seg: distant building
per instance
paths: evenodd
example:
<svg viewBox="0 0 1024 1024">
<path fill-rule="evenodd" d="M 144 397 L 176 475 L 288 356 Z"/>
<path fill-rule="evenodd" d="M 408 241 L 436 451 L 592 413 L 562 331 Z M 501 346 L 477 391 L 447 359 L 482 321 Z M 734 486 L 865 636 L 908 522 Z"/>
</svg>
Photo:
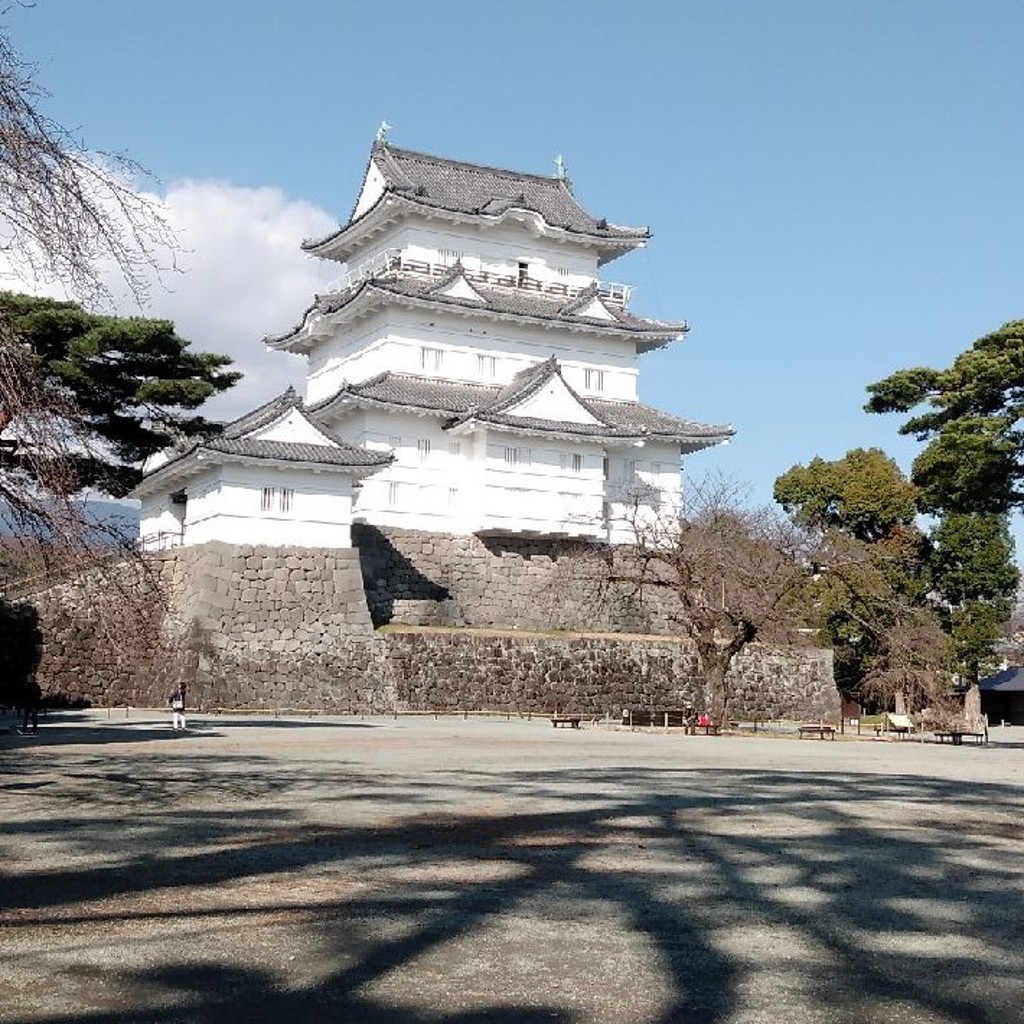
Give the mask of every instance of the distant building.
<svg viewBox="0 0 1024 1024">
<path fill-rule="evenodd" d="M 265 339 L 270 348 L 307 355 L 308 369 L 304 400 L 289 392 L 228 426 L 223 435 L 153 462 L 134 494 L 142 500 L 141 533 L 146 547 L 218 541 L 348 547 L 352 522 L 456 534 L 526 534 L 579 537 L 615 543 L 633 540 L 632 519 L 681 502 L 680 458 L 729 439 L 732 428 L 698 423 L 645 406 L 637 400 L 637 356 L 682 338 L 688 326 L 643 318 L 629 311 L 629 286 L 600 281 L 599 268 L 648 241 L 648 229 L 617 226 L 582 209 L 563 172 L 547 177 L 475 165 L 403 150 L 377 140 L 350 221 L 325 238 L 302 244 L 311 255 L 338 262 L 340 276 L 328 292 L 318 296 L 293 329 Z"/>
<path fill-rule="evenodd" d="M 1024 725 L 1024 667 L 1012 666 L 980 680 L 979 685 L 981 708 L 982 713 L 986 715 L 990 724 L 994 726 L 1003 723 L 1014 725 Z"/>
</svg>

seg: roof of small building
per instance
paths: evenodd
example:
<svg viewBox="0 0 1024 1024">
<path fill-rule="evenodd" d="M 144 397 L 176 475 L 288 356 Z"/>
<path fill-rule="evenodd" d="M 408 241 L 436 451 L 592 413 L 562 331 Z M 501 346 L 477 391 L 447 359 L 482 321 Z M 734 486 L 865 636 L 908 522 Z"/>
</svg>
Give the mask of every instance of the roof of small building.
<svg viewBox="0 0 1024 1024">
<path fill-rule="evenodd" d="M 550 177 L 455 160 L 396 147 L 384 141 L 376 141 L 371 151 L 370 160 L 379 169 L 384 181 L 384 196 L 395 196 L 414 206 L 429 210 L 489 218 L 499 217 L 514 208 L 537 213 L 549 226 L 626 249 L 642 244 L 651 235 L 648 228 L 615 225 L 586 211 L 574 196 L 569 178 L 554 176 Z M 348 223 L 321 239 L 304 242 L 303 249 L 315 249 L 339 237 L 354 224 L 370 215 L 380 205 L 379 201 L 359 217 L 350 216 Z"/>
<path fill-rule="evenodd" d="M 984 692 L 1024 692 L 1024 667 L 1018 666 L 1012 666 L 999 672 L 979 680 L 979 689 Z"/>
<path fill-rule="evenodd" d="M 373 451 L 341 441 L 318 423 L 313 424 L 329 443 L 294 442 L 246 436 L 276 421 L 292 408 L 298 408 L 305 418 L 310 419 L 300 398 L 290 386 L 285 392 L 252 411 L 225 425 L 220 434 L 204 438 L 179 449 L 167 460 L 148 472 L 132 492 L 137 497 L 154 489 L 154 484 L 164 479 L 193 475 L 201 469 L 202 461 L 268 461 L 345 469 L 362 476 L 366 470 L 388 465 L 394 459 L 390 453 Z"/>
<path fill-rule="evenodd" d="M 374 295 L 422 306 L 429 306 L 534 322 L 582 327 L 606 334 L 637 335 L 637 350 L 642 352 L 660 347 L 686 333 L 689 328 L 685 322 L 666 322 L 638 316 L 610 302 L 604 306 L 611 319 L 581 315 L 578 310 L 585 308 L 589 300 L 598 295 L 596 288 L 586 295 L 569 298 L 524 289 L 496 287 L 472 281 L 467 281 L 482 301 L 462 296 L 446 294 L 438 290 L 457 278 L 462 269 L 456 269 L 441 280 L 403 271 L 389 271 L 344 290 L 319 296 L 303 315 L 301 322 L 290 330 L 264 339 L 265 344 L 278 347 L 298 336 L 312 314 L 327 315 L 338 312 L 362 298 Z"/>
</svg>

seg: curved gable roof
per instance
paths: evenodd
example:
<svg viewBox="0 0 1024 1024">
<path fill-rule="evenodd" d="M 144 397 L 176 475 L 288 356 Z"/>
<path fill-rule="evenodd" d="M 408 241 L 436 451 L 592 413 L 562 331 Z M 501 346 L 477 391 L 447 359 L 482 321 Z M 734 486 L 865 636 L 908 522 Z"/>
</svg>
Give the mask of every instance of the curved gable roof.
<svg viewBox="0 0 1024 1024">
<path fill-rule="evenodd" d="M 302 246 L 306 251 L 316 250 L 341 238 L 350 228 L 373 215 L 389 195 L 415 207 L 471 217 L 497 219 L 516 209 L 535 213 L 549 226 L 586 239 L 602 248 L 621 253 L 644 243 L 651 236 L 648 228 L 617 225 L 592 215 L 576 200 L 568 178 L 551 177 L 455 160 L 400 148 L 378 141 L 373 146 L 370 159 L 384 180 L 383 193 L 373 205 L 356 217 L 354 209 L 348 222 L 324 237 L 303 242 Z"/>
</svg>

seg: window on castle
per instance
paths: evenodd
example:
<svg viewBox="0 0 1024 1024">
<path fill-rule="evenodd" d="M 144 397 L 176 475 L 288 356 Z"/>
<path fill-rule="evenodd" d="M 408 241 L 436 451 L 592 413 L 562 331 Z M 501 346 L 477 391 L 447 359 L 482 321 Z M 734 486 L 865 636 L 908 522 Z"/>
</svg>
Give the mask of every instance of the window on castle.
<svg viewBox="0 0 1024 1024">
<path fill-rule="evenodd" d="M 511 447 L 504 448 L 504 460 L 506 465 L 510 467 L 522 467 L 531 465 L 531 452 L 529 448 Z"/>
<path fill-rule="evenodd" d="M 583 455 L 579 453 L 562 453 L 560 457 L 560 465 L 563 473 L 581 474 L 583 470 Z"/>
<path fill-rule="evenodd" d="M 393 449 L 399 449 L 402 444 L 402 437 L 395 435 L 389 436 L 389 446 Z"/>
<path fill-rule="evenodd" d="M 445 267 L 450 267 L 463 261 L 463 251 L 444 249 L 438 249 L 438 260 L 439 264 Z"/>
<path fill-rule="evenodd" d="M 461 440 L 449 440 L 448 445 L 448 450 L 449 456 L 456 457 L 461 455 Z"/>
<path fill-rule="evenodd" d="M 387 485 L 387 501 L 388 507 L 393 508 L 397 507 L 399 502 L 399 484 L 396 482 L 389 482 Z"/>
<path fill-rule="evenodd" d="M 452 509 L 456 508 L 458 501 L 458 489 L 454 487 L 448 489 L 448 508 Z"/>
<path fill-rule="evenodd" d="M 283 512 L 288 512 L 292 510 L 294 501 L 294 490 L 290 488 L 263 487 L 261 493 L 261 511 L 266 512 L 274 511 Z"/>
<path fill-rule="evenodd" d="M 518 284 L 521 288 L 526 282 L 529 275 L 529 264 L 525 261 L 518 261 Z"/>
<path fill-rule="evenodd" d="M 570 276 L 570 272 L 569 268 L 563 267 L 557 267 L 557 273 L 559 277 L 566 277 Z"/>
<path fill-rule="evenodd" d="M 485 379 L 492 379 L 496 376 L 497 366 L 497 361 L 496 356 L 477 354 L 477 362 L 478 374 Z"/>
<path fill-rule="evenodd" d="M 421 462 L 425 461 L 429 458 L 431 451 L 431 439 L 421 439 L 420 438 L 417 442 L 418 455 Z"/>
<path fill-rule="evenodd" d="M 637 477 L 637 462 L 633 459 L 623 459 L 622 479 L 622 483 L 627 484 L 631 484 L 635 482 Z"/>
<path fill-rule="evenodd" d="M 426 370 L 441 370 L 443 363 L 443 359 L 444 353 L 442 349 L 428 346 L 420 346 L 420 368 Z"/>
<path fill-rule="evenodd" d="M 585 389 L 592 391 L 604 391 L 604 381 L 605 375 L 603 370 L 589 368 L 585 370 Z"/>
</svg>

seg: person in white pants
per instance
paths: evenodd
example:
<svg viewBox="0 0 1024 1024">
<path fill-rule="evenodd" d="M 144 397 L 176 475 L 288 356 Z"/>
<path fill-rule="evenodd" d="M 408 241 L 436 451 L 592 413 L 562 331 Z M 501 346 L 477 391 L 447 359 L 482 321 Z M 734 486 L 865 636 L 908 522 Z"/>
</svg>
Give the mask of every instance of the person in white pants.
<svg viewBox="0 0 1024 1024">
<path fill-rule="evenodd" d="M 185 686 L 179 686 L 170 696 L 169 700 L 172 711 L 172 726 L 175 731 L 186 729 L 185 706 Z"/>
</svg>

